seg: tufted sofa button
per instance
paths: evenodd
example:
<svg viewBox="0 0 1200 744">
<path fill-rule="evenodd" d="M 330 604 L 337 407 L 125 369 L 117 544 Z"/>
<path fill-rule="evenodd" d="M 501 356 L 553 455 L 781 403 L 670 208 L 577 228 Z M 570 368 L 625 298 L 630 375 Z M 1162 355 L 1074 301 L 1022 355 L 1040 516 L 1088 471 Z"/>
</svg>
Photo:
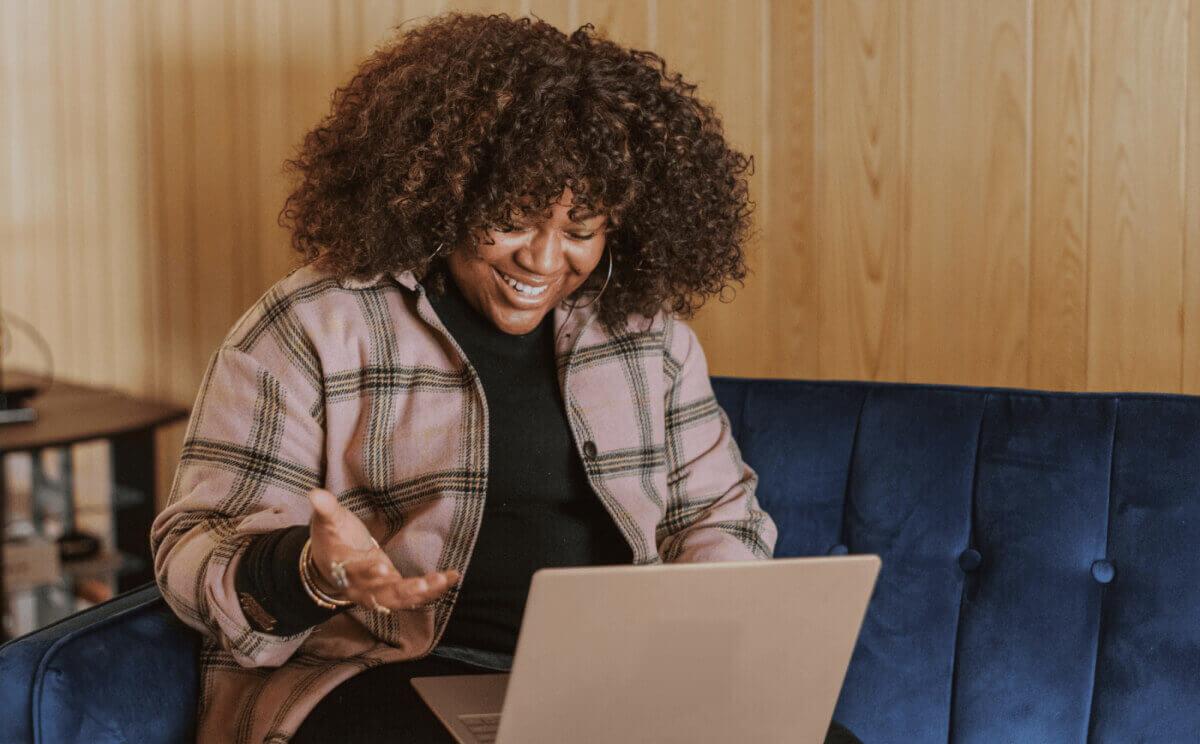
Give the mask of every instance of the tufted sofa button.
<svg viewBox="0 0 1200 744">
<path fill-rule="evenodd" d="M 830 555 L 844 555 L 848 553 L 848 546 L 841 543 L 837 543 L 830 547 L 827 552 Z"/>
<path fill-rule="evenodd" d="M 980 552 L 973 548 L 968 548 L 961 552 L 958 558 L 958 563 L 961 569 L 965 572 L 971 572 L 977 569 L 983 560 Z"/>
<path fill-rule="evenodd" d="M 1091 574 L 1096 581 L 1101 584 L 1107 584 L 1112 581 L 1115 576 L 1115 567 L 1113 563 L 1105 559 L 1098 559 L 1093 562 L 1091 566 Z"/>
</svg>

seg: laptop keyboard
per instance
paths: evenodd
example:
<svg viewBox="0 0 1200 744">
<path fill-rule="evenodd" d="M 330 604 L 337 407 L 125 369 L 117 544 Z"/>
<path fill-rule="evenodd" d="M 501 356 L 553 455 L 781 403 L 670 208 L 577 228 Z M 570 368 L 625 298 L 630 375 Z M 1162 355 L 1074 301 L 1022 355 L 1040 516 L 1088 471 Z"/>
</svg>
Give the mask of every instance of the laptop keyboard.
<svg viewBox="0 0 1200 744">
<path fill-rule="evenodd" d="M 500 713 L 492 713 L 490 714 L 474 714 L 458 715 L 459 719 L 471 732 L 476 738 L 479 744 L 494 744 L 500 721 Z"/>
</svg>

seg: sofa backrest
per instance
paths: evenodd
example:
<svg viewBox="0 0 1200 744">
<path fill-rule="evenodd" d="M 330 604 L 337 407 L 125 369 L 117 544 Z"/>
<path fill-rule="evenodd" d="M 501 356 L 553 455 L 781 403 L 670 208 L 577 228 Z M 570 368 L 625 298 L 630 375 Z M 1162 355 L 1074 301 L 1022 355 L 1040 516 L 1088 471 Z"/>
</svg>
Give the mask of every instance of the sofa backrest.
<svg viewBox="0 0 1200 744">
<path fill-rule="evenodd" d="M 759 474 L 758 498 L 780 527 L 775 557 L 875 552 L 884 562 L 834 715 L 866 742 L 1200 742 L 1200 397 L 1179 395 L 1062 393 L 982 387 L 841 381 L 784 381 L 714 378 L 714 388 L 745 458 Z"/>
<path fill-rule="evenodd" d="M 1054 393 L 1010 389 L 843 381 L 779 381 L 716 377 L 713 386 L 747 462 L 759 473 L 758 498 L 780 527 L 775 557 L 853 553 L 877 553 L 884 562 L 834 715 L 866 742 L 1200 742 L 1200 511 L 1200 396 Z M 152 584 L 0 648 L 0 741 L 54 741 L 188 741 L 194 725 L 198 636 L 173 617 Z"/>
<path fill-rule="evenodd" d="M 30 742 L 61 744 L 103 742 L 178 742 L 194 740 L 196 704 L 199 686 L 198 661 L 200 635 L 175 618 L 153 582 L 0 646 L 0 743 Z"/>
</svg>

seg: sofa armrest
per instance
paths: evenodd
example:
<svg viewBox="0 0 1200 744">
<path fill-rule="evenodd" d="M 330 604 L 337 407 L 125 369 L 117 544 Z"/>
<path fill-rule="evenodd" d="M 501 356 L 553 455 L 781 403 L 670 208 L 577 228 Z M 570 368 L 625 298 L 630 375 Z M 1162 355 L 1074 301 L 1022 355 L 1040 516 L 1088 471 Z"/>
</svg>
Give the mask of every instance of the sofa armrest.
<svg viewBox="0 0 1200 744">
<path fill-rule="evenodd" d="M 179 621 L 162 599 L 156 584 L 150 583 L 0 646 L 0 742 L 173 742 L 195 740 L 195 706 L 198 695 L 198 671 L 199 635 Z"/>
</svg>

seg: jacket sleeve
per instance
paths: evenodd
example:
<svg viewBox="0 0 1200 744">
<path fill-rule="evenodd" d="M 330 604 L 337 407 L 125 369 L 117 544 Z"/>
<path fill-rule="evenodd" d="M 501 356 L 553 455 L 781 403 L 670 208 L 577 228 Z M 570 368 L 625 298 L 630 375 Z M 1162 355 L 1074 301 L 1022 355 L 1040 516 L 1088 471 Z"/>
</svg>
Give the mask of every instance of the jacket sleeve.
<svg viewBox="0 0 1200 744">
<path fill-rule="evenodd" d="M 240 557 L 235 574 L 235 586 L 240 604 L 251 625 L 255 630 L 278 635 L 293 635 L 326 621 L 348 608 L 326 609 L 316 604 L 303 587 L 299 566 L 302 549 L 310 534 L 309 525 L 298 525 L 254 536 Z"/>
<path fill-rule="evenodd" d="M 279 377 L 286 374 L 287 362 L 270 363 L 234 346 L 222 345 L 209 360 L 190 418 L 167 506 L 154 519 L 150 536 L 156 581 L 166 602 L 183 622 L 219 642 L 242 667 L 281 666 L 300 646 L 313 628 L 290 635 L 274 635 L 258 631 L 249 623 L 236 591 L 237 567 L 253 537 L 283 528 L 309 524 L 312 509 L 306 494 L 323 482 L 324 428 Z"/>
<path fill-rule="evenodd" d="M 755 495 L 758 478 L 754 470 L 744 462 L 732 434 L 728 417 L 716 400 L 710 380 L 705 354 L 693 330 L 679 318 L 671 318 L 665 338 L 664 371 L 666 376 L 665 427 L 669 491 L 665 513 L 655 536 L 664 562 L 696 562 L 771 559 L 777 536 L 777 524 L 760 506 Z"/>
</svg>

